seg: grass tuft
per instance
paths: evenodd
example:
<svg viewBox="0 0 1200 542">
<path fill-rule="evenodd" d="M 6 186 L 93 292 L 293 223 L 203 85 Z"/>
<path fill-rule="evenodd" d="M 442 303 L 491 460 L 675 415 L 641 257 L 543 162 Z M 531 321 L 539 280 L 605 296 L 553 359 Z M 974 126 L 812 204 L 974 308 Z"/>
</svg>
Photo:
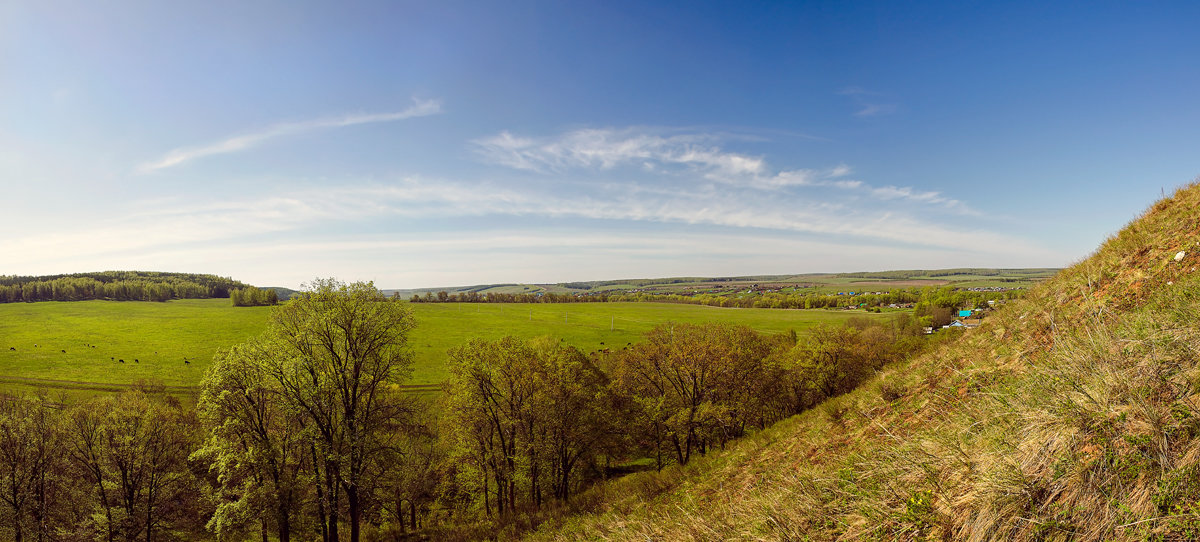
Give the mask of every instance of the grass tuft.
<svg viewBox="0 0 1200 542">
<path fill-rule="evenodd" d="M 624 504 L 606 507 L 600 498 L 589 513 L 560 519 L 530 537 L 535 540 L 861 540 L 1192 540 L 1200 538 L 1200 299 L 1200 186 L 1191 185 L 1155 205 L 1084 260 L 1034 289 L 1025 299 L 1008 305 L 977 329 L 916 359 L 885 368 L 872 383 L 740 442 L 664 482 L 668 489 L 640 499 L 633 481 L 615 480 L 596 489 Z"/>
</svg>

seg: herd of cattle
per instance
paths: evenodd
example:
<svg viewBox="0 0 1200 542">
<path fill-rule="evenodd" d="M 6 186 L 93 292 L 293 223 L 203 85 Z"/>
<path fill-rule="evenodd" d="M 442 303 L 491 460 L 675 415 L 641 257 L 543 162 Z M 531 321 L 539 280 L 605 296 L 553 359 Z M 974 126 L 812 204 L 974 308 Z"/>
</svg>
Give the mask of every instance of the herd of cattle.
<svg viewBox="0 0 1200 542">
<path fill-rule="evenodd" d="M 120 363 L 125 363 L 125 359 L 112 356 L 110 356 L 110 360 Z M 184 364 L 190 364 L 190 359 L 185 355 L 182 360 Z M 84 347 L 96 348 L 96 345 L 93 345 L 85 343 Z M 8 351 L 16 351 L 18 350 L 15 346 L 10 346 Z M 139 359 L 133 358 L 133 363 L 140 363 Z M 68 352 L 64 349 L 60 349 L 62 354 L 66 354 Z M 35 343 L 33 348 L 40 348 L 40 345 Z M 154 354 L 158 354 L 157 350 Z"/>
</svg>

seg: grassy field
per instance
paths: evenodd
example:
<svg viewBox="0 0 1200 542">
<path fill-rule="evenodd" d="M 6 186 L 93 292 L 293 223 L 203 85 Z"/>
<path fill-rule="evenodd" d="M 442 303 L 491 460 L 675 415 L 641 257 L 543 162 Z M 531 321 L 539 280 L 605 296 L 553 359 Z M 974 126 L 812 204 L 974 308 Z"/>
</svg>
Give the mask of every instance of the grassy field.
<svg viewBox="0 0 1200 542">
<path fill-rule="evenodd" d="M 499 304 L 448 303 L 444 304 L 412 304 L 419 324 L 412 336 L 415 358 L 414 383 L 425 384 L 440 382 L 446 377 L 444 359 L 447 350 L 473 337 L 493 339 L 509 335 L 525 337 L 554 336 L 586 352 L 619 348 L 639 340 L 644 333 L 659 324 L 667 322 L 694 323 L 721 321 L 743 324 L 764 333 L 784 333 L 793 328 L 799 332 L 823 322 L 840 322 L 852 316 L 888 316 L 854 311 L 755 309 L 734 309 L 692 305 L 656 303 Z"/>
<path fill-rule="evenodd" d="M 269 307 L 232 307 L 227 299 L 199 300 L 180 300 L 163 303 L 99 301 L 18 303 L 0 305 L 0 383 L 6 388 L 36 388 L 110 390 L 144 379 L 156 379 L 174 389 L 191 388 L 199 382 L 217 349 L 238 343 L 265 330 Z"/>
<path fill-rule="evenodd" d="M 78 393 L 114 391 L 139 380 L 160 380 L 173 392 L 185 394 L 195 389 L 216 351 L 258 335 L 266 328 L 270 307 L 233 307 L 224 299 L 170 301 L 165 303 L 95 301 L 0 304 L 0 388 L 12 390 L 48 389 Z M 497 338 L 507 335 L 525 337 L 554 336 L 589 353 L 605 348 L 618 349 L 637 340 L 648 330 L 663 322 L 694 323 L 720 321 L 742 324 L 766 333 L 800 332 L 821 322 L 840 322 L 852 316 L 886 316 L 853 311 L 754 309 L 729 309 L 690 305 L 646 303 L 584 303 L 576 304 L 412 304 L 418 325 L 411 337 L 414 355 L 413 388 L 430 389 L 446 378 L 446 351 L 474 337 Z"/>
<path fill-rule="evenodd" d="M 964 268 L 960 269 L 893 271 L 858 273 L 822 273 L 791 275 L 766 275 L 716 278 L 684 277 L 548 284 L 504 284 L 394 290 L 384 290 L 389 294 L 394 292 L 406 299 L 415 294 L 420 295 L 444 290 L 451 294 L 468 292 L 505 294 L 538 293 L 573 294 L 586 293 L 595 294 L 599 293 L 618 294 L 638 291 L 659 294 L 685 294 L 699 290 L 719 290 L 727 294 L 746 290 L 756 285 L 781 287 L 790 292 L 793 286 L 800 286 L 805 293 L 835 293 L 847 289 L 874 291 L 885 291 L 915 287 L 951 286 L 960 288 L 983 287 L 1028 288 L 1054 275 L 1059 269 L 1043 268 L 1017 269 L 987 269 Z"/>
</svg>

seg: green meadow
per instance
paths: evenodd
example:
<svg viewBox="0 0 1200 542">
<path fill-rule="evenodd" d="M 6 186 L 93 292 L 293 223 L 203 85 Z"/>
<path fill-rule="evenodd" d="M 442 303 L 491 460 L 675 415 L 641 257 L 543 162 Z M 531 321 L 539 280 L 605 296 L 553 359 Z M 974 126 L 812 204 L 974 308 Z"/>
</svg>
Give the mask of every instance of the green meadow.
<svg viewBox="0 0 1200 542">
<path fill-rule="evenodd" d="M 171 389 L 183 391 L 198 384 L 217 349 L 238 343 L 263 332 L 270 309 L 265 307 L 232 307 L 227 299 L 202 299 L 164 302 L 134 302 L 100 301 L 18 303 L 0 304 L 0 384 L 7 388 L 77 389 L 107 391 L 141 380 L 159 380 Z"/>
<path fill-rule="evenodd" d="M 80 301 L 0 304 L 0 387 L 7 389 L 62 391 L 74 394 L 116 390 L 140 380 L 159 380 L 171 391 L 184 394 L 194 391 L 217 350 L 246 340 L 264 331 L 271 309 L 267 307 L 232 307 L 225 298 L 155 302 Z M 801 332 L 822 322 L 838 323 L 852 316 L 887 317 L 858 311 L 736 309 L 677 304 L 634 303 L 516 304 L 411 304 L 418 324 L 410 338 L 414 359 L 411 387 L 430 390 L 446 377 L 446 351 L 474 337 L 493 339 L 508 335 L 524 337 L 554 336 L 587 352 L 619 348 L 638 341 L 647 330 L 664 322 L 697 323 L 718 321 L 742 324 L 765 333 Z"/>
</svg>

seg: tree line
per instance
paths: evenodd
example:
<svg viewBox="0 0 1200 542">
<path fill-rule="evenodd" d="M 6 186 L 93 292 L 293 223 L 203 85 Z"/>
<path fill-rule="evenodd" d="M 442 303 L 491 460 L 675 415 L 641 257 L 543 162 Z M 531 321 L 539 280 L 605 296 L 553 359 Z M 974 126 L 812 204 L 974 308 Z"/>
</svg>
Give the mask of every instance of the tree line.
<svg viewBox="0 0 1200 542">
<path fill-rule="evenodd" d="M 188 452 L 196 447 L 195 435 L 201 430 L 194 412 L 149 387 L 139 386 L 120 395 L 89 399 L 67 408 L 42 396 L 24 397 L 0 395 L 0 504 L 4 509 L 4 533 L 12 541 L 83 540 L 125 541 L 178 540 L 203 534 L 203 523 L 193 514 L 202 503 L 201 492 L 205 473 L 188 462 Z"/>
<path fill-rule="evenodd" d="M 402 386 L 412 371 L 407 335 L 415 324 L 410 307 L 385 297 L 370 284 L 326 280 L 275 309 L 264 335 L 219 352 L 205 376 L 195 410 L 144 384 L 126 393 L 64 406 L 40 398 L 0 397 L 0 535 L 19 541 L 118 541 L 189 540 L 215 534 L 219 540 L 395 540 L 415 531 L 437 538 L 463 525 L 497 525 L 550 506 L 565 504 L 596 480 L 620 474 L 632 461 L 650 460 L 656 468 L 686 463 L 743 435 L 850 390 L 883 365 L 919 350 L 926 341 L 916 320 L 904 314 L 892 321 L 853 319 L 843 326 L 822 325 L 806 336 L 760 334 L 746 327 L 723 324 L 664 324 L 647 333 L 644 341 L 613 352 L 588 355 L 554 338 L 473 340 L 449 351 L 450 376 L 436 396 L 405 393 Z"/>
<path fill-rule="evenodd" d="M 231 290 L 238 288 L 248 288 L 245 284 L 226 277 L 202 274 L 127 271 L 108 271 L 104 272 L 41 276 L 0 276 L 0 302 L 78 301 L 100 299 L 123 301 L 165 301 L 173 299 L 222 298 L 228 297 Z"/>
<path fill-rule="evenodd" d="M 426 292 L 424 296 L 415 294 L 409 298 L 409 302 L 414 303 L 563 303 L 604 302 L 613 301 L 617 298 L 608 294 L 598 294 L 578 295 L 567 293 L 552 293 L 548 292 L 528 293 L 481 293 L 477 291 L 471 291 L 455 293 L 449 293 L 445 291 L 440 291 L 436 293 Z"/>
<path fill-rule="evenodd" d="M 253 286 L 242 288 L 237 288 L 230 290 L 229 295 L 231 302 L 233 306 L 269 306 L 278 304 L 278 294 L 274 289 L 268 288 L 261 289 Z"/>
<path fill-rule="evenodd" d="M 622 294 L 512 293 L 483 293 L 475 292 L 449 293 L 445 291 L 428 292 L 423 296 L 413 294 L 409 301 L 415 303 L 569 303 L 592 302 L 660 302 L 690 304 L 735 308 L 814 309 L 877 308 L 893 305 L 906 305 L 940 307 L 947 310 L 965 308 L 989 308 L 988 301 L 1005 301 L 1022 297 L 1024 289 L 984 292 L 946 287 L 918 287 L 899 289 L 878 293 L 861 293 L 838 295 L 809 292 L 787 292 L 773 291 L 736 295 L 705 293 L 691 295 L 642 292 Z"/>
</svg>

